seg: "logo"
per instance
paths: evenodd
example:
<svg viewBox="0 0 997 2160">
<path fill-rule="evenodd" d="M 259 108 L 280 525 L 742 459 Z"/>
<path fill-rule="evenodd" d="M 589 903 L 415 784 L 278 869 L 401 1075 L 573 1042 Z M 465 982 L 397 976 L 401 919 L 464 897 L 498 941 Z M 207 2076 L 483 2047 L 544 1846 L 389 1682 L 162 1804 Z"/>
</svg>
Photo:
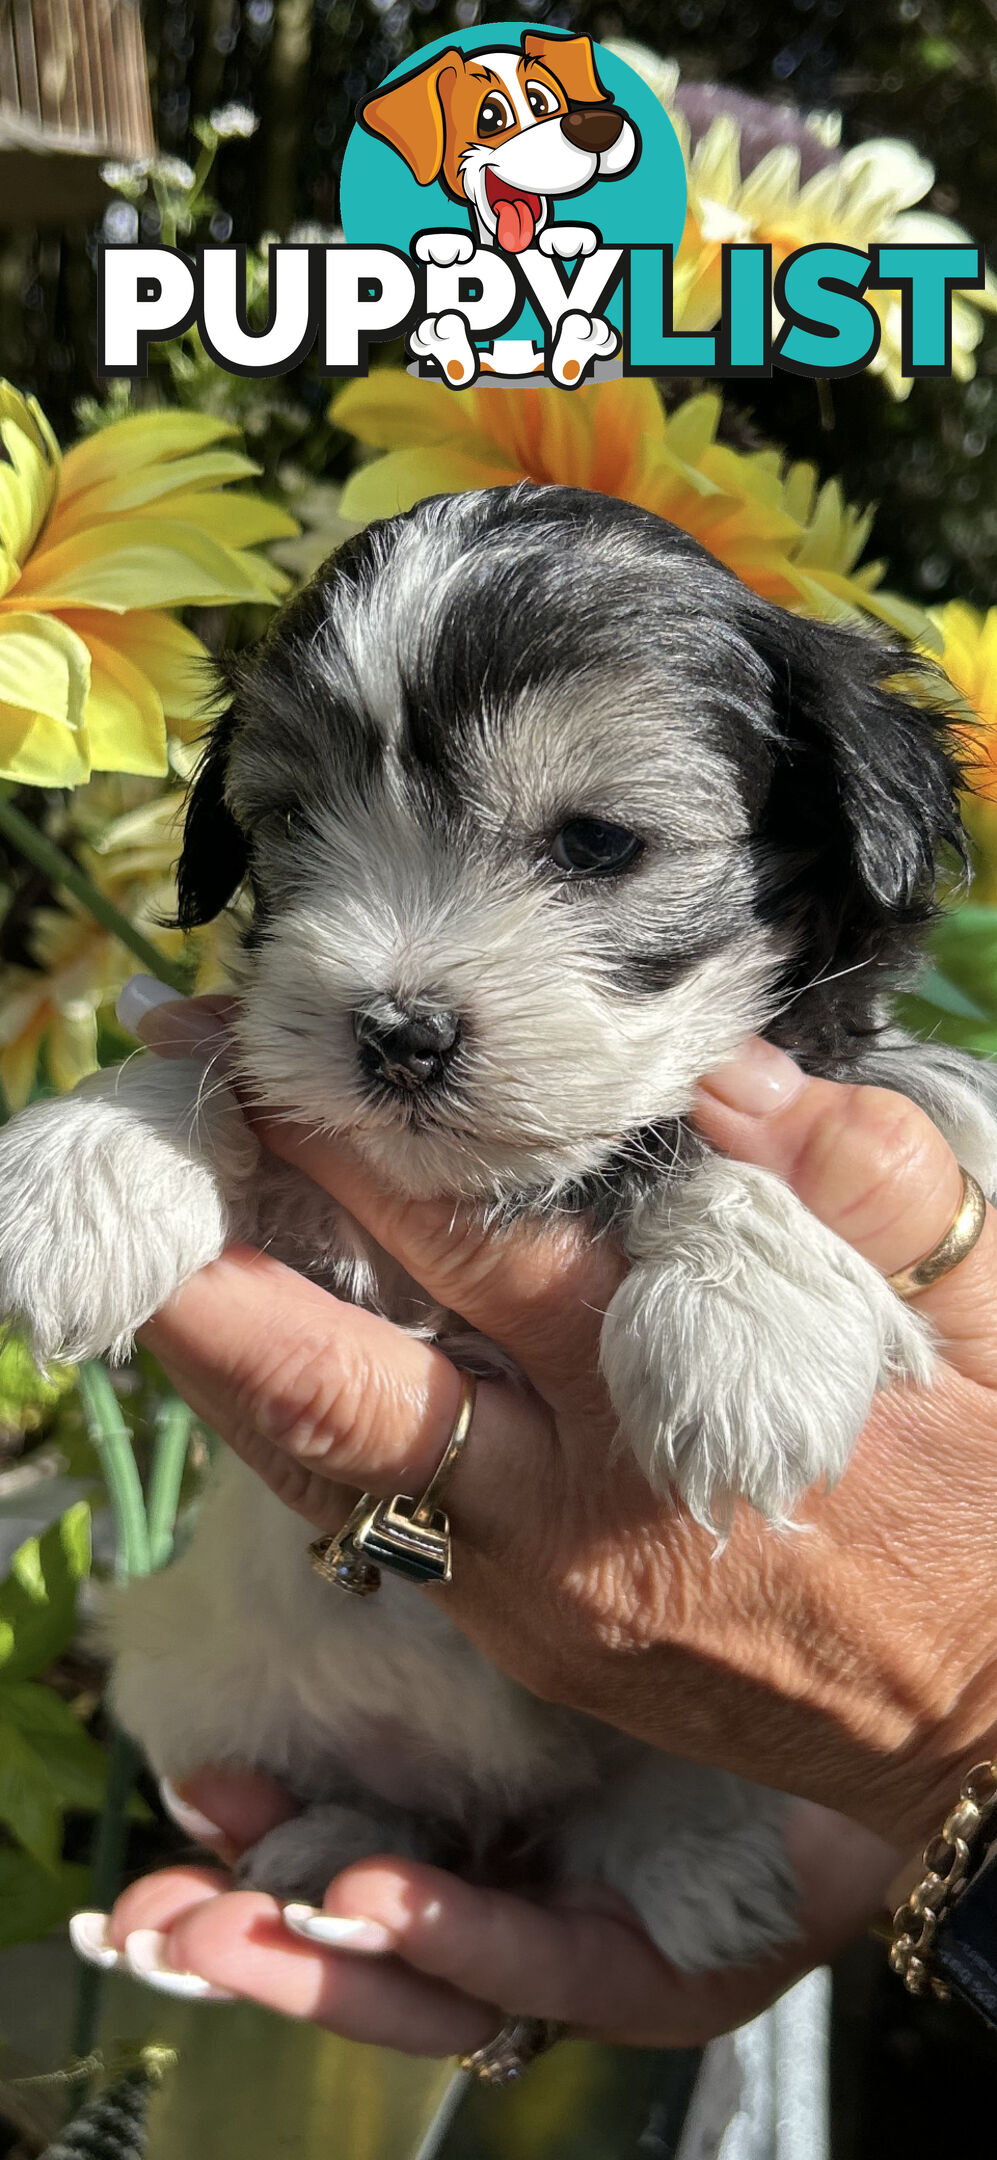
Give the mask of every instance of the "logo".
<svg viewBox="0 0 997 2160">
<path fill-rule="evenodd" d="M 235 247 L 105 246 L 99 259 L 99 369 L 104 376 L 145 374 L 149 343 L 178 335 L 195 323 L 211 357 L 233 374 L 273 377 L 297 366 L 316 345 L 320 369 L 330 376 L 364 375 L 373 345 L 403 336 L 409 370 L 461 392 L 473 384 L 550 383 L 566 391 L 620 375 L 768 376 L 774 367 L 815 377 L 845 377 L 867 367 L 879 348 L 880 320 L 866 293 L 891 288 L 900 297 L 903 372 L 913 378 L 952 372 L 951 294 L 984 284 L 982 249 L 960 241 L 855 247 L 830 243 L 802 247 L 773 267 L 771 247 L 751 242 L 722 245 L 722 318 L 710 333 L 674 329 L 673 268 L 686 220 L 686 177 L 678 138 L 658 98 L 626 63 L 589 38 L 507 22 L 454 33 L 394 70 L 360 105 L 344 159 L 340 195 L 344 240 L 327 245 L 275 244 L 269 253 L 269 315 L 262 330 L 247 321 L 245 250 Z"/>
<path fill-rule="evenodd" d="M 462 388 L 479 377 L 507 383 L 540 377 L 567 387 L 620 372 L 625 310 L 625 251 L 635 244 L 677 250 L 686 217 L 686 177 L 677 136 L 659 101 L 631 68 L 584 37 L 541 32 L 511 21 L 446 40 L 397 70 L 359 107 L 342 174 L 341 211 L 346 240 L 376 239 L 404 251 L 422 266 L 424 308 L 408 332 L 408 352 L 420 370 Z"/>
</svg>

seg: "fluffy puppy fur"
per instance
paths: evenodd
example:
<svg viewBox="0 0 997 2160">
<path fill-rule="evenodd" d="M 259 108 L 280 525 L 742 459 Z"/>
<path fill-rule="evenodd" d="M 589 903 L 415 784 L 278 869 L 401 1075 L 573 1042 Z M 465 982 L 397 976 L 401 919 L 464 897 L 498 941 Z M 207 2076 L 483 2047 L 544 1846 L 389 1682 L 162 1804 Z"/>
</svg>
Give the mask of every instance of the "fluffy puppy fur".
<svg viewBox="0 0 997 2160">
<path fill-rule="evenodd" d="M 988 1192 L 997 1185 L 995 1078 L 958 1054 L 909 1042 L 888 1025 L 888 989 L 931 913 L 940 860 L 961 843 L 952 748 L 938 704 L 911 693 L 912 659 L 853 632 L 795 619 L 755 596 L 683 534 L 640 509 L 586 492 L 523 485 L 431 501 L 350 541 L 238 665 L 191 798 L 179 878 L 181 921 L 203 923 L 247 884 L 253 910 L 238 969 L 237 1052 L 245 1089 L 321 1131 L 346 1135 L 376 1171 L 413 1195 L 463 1195 L 497 1218 L 580 1209 L 621 1239 L 632 1265 L 604 1320 L 602 1362 L 622 1434 L 658 1492 L 676 1488 L 700 1520 L 724 1524 L 738 1495 L 778 1523 L 812 1481 L 841 1472 L 878 1386 L 931 1376 L 926 1324 L 771 1174 L 713 1156 L 684 1123 L 696 1080 L 756 1029 L 789 1047 L 810 1071 L 897 1087 L 926 1106 Z M 308 1805 L 249 1855 L 246 1877 L 286 1895 L 317 1895 L 347 1858 L 391 1848 L 485 1869 L 514 1848 L 551 1877 L 601 1876 L 631 1899 L 660 1948 L 687 1967 L 749 1958 L 794 1930 L 777 1798 L 730 1777 L 679 1763 L 536 1700 L 495 1672 L 420 1592 L 390 1580 L 370 1603 L 339 1596 L 310 1573 L 302 1525 L 234 1461 L 226 1461 L 185 1553 L 166 1574 L 130 1589 L 116 1607 L 114 1705 L 159 1772 L 179 1777 L 204 1760 L 250 1762 L 283 1776 Z M 232 1236 L 254 1239 L 334 1290 L 444 1340 L 458 1360 L 482 1354 L 325 1195 L 256 1147 L 229 1092 L 194 1065 L 139 1058 L 15 1119 L 0 1137 L 0 1308 L 27 1327 L 41 1359 L 125 1354 L 137 1326 Z"/>
</svg>

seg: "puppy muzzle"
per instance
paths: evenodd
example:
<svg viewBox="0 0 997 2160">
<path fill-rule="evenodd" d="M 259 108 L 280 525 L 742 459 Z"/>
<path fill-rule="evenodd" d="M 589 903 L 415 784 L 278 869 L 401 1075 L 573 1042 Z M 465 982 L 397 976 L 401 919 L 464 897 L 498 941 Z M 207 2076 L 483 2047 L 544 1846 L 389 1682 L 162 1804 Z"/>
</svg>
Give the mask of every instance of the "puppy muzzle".
<svg viewBox="0 0 997 2160">
<path fill-rule="evenodd" d="M 459 1045 L 461 1030 L 459 1015 L 451 1011 L 426 1006 L 416 1007 L 387 999 L 354 1014 L 353 1025 L 361 1066 L 368 1077 L 410 1094 L 440 1082 Z"/>
</svg>

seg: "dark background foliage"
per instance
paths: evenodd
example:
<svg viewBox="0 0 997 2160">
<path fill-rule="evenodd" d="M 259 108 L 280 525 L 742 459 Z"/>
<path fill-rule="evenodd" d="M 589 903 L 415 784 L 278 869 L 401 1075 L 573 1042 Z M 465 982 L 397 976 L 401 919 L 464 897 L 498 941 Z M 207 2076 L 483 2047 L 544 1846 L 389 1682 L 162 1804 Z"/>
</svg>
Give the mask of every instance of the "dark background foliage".
<svg viewBox="0 0 997 2160">
<path fill-rule="evenodd" d="M 688 80 L 723 82 L 756 95 L 842 112 L 846 144 L 883 134 L 905 135 L 933 161 L 938 176 L 931 207 L 961 220 L 997 259 L 997 7 L 994 0 L 862 0 L 541 0 L 530 0 L 511 12 L 594 34 L 633 36 L 678 59 Z M 507 16 L 508 0 L 313 0 L 144 0 L 158 142 L 166 153 L 191 155 L 191 119 L 230 99 L 250 104 L 263 123 L 255 139 L 225 145 L 217 170 L 215 239 L 256 240 L 265 229 L 282 235 L 298 222 L 335 223 L 337 174 L 356 102 L 386 71 L 423 43 L 458 26 Z M 988 605 L 997 588 L 997 325 L 989 322 L 974 383 L 922 382 L 906 404 L 894 405 L 874 377 L 821 386 L 776 373 L 772 382 L 738 386 L 727 426 L 740 439 L 767 436 L 841 477 L 852 499 L 880 504 L 874 543 L 889 559 L 892 580 L 927 601 L 960 596 Z M 94 235 L 0 235 L 0 370 L 39 393 L 63 434 L 71 432 L 73 399 L 94 389 Z M 298 386 L 320 412 L 324 387 L 315 380 Z"/>
</svg>

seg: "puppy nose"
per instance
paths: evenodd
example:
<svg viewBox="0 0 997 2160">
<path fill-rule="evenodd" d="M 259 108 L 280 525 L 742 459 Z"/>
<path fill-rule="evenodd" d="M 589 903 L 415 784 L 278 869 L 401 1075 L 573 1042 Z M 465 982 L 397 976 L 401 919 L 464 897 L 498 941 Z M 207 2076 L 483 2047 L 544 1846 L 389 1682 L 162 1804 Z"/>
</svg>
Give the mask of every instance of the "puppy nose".
<svg viewBox="0 0 997 2160">
<path fill-rule="evenodd" d="M 354 1015 L 354 1030 L 363 1067 L 370 1075 L 412 1092 L 440 1080 L 460 1041 L 460 1019 L 454 1012 L 437 1008 L 408 1006 L 398 1001 L 386 999 Z"/>
<path fill-rule="evenodd" d="M 591 107 L 569 111 L 561 117 L 561 130 L 573 145 L 585 151 L 600 154 L 611 147 L 619 137 L 623 124 L 623 114 L 612 107 Z"/>
</svg>

